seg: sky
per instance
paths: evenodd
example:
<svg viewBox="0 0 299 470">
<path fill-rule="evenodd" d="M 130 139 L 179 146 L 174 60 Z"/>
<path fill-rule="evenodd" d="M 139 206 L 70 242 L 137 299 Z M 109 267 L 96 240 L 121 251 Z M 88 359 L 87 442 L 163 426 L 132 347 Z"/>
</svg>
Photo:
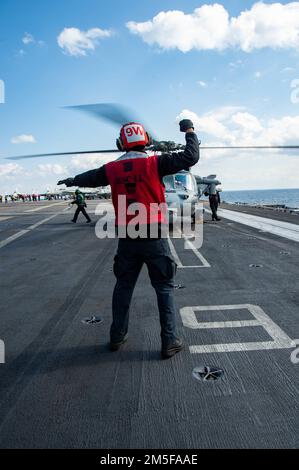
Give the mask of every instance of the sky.
<svg viewBox="0 0 299 470">
<path fill-rule="evenodd" d="M 191 118 L 203 145 L 299 145 L 299 2 L 211 1 L 187 0 L 116 1 L 104 2 L 100 0 L 0 0 L 0 194 L 16 192 L 42 192 L 54 188 L 58 180 L 81 173 L 116 158 L 117 154 L 46 158 L 16 161 L 5 160 L 7 156 L 41 153 L 92 150 L 114 148 L 119 131 L 118 127 L 72 110 L 65 110 L 64 106 L 109 102 L 119 103 L 136 111 L 137 116 L 157 138 L 184 143 L 184 136 L 179 132 L 178 121 L 183 117 Z M 299 150 L 273 151 L 201 150 L 201 160 L 192 171 L 202 176 L 217 174 L 224 190 L 247 189 L 299 188 Z"/>
</svg>

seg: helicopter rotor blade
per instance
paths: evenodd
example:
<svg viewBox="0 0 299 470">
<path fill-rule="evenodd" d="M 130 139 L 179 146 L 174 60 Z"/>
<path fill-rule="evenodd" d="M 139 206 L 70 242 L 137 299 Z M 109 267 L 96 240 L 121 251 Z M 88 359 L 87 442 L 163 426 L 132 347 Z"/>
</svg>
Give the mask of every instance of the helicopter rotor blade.
<svg viewBox="0 0 299 470">
<path fill-rule="evenodd" d="M 100 103 L 96 104 L 92 104 L 68 106 L 63 109 L 77 110 L 88 114 L 94 117 L 107 120 L 108 121 L 118 125 L 122 125 L 129 122 L 138 121 L 136 113 L 129 109 L 121 105 L 114 103 Z"/>
<path fill-rule="evenodd" d="M 103 119 L 118 126 L 121 126 L 127 123 L 132 122 L 140 122 L 144 123 L 144 127 L 148 130 L 153 138 L 155 138 L 155 136 L 149 129 L 144 120 L 139 117 L 137 113 L 129 108 L 119 104 L 115 103 L 99 103 L 95 104 L 89 104 L 69 106 L 64 107 L 64 109 L 75 110 L 83 112 L 92 116 L 98 119 Z"/>
<path fill-rule="evenodd" d="M 80 155 L 116 153 L 121 153 L 115 149 L 109 149 L 105 150 L 98 150 L 84 151 L 64 152 L 37 154 L 16 156 L 3 157 L 8 160 L 17 160 L 28 159 L 49 157 L 58 156 L 65 156 Z M 220 150 L 233 149 L 248 150 L 255 149 L 275 149 L 282 150 L 287 149 L 292 150 L 299 149 L 299 145 L 286 145 L 284 146 L 200 146 L 200 150 Z M 155 145 L 159 147 L 161 143 L 155 140 L 153 148 Z M 152 149 L 160 151 L 160 148 L 156 149 Z"/>
<path fill-rule="evenodd" d="M 50 153 L 42 154 L 38 154 L 19 156 L 15 156 L 5 157 L 5 159 L 10 160 L 20 160 L 25 159 L 40 158 L 58 156 L 62 156 L 81 155 L 96 154 L 115 153 L 119 153 L 119 151 L 114 149 L 115 150 L 107 149 L 109 150 L 104 150 L 84 151 L 66 152 Z"/>
</svg>

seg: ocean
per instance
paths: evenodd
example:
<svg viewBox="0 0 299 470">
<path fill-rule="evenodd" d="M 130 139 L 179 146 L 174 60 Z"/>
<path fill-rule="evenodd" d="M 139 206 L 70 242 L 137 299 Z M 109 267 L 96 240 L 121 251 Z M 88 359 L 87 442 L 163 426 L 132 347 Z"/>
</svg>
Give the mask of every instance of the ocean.
<svg viewBox="0 0 299 470">
<path fill-rule="evenodd" d="M 280 204 L 284 205 L 290 208 L 299 208 L 299 189 L 272 189 L 270 190 L 252 190 L 230 191 L 223 191 L 221 194 L 221 198 L 223 202 L 232 203 L 245 203 L 253 205 Z"/>
</svg>

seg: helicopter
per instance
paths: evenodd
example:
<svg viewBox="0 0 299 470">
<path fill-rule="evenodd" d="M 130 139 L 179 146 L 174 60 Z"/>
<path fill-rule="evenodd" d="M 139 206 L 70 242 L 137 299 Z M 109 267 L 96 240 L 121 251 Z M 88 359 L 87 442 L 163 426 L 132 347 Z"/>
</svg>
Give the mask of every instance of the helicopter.
<svg viewBox="0 0 299 470">
<path fill-rule="evenodd" d="M 216 179 L 216 175 L 211 175 L 203 177 L 194 174 L 187 169 L 174 175 L 170 175 L 163 178 L 165 189 L 166 201 L 170 212 L 174 206 L 181 210 L 184 204 L 191 204 L 191 218 L 195 219 L 196 204 L 205 192 L 210 188 L 222 184 Z M 129 122 L 144 122 L 138 118 L 135 113 L 121 105 L 114 103 L 100 103 L 93 104 L 70 106 L 65 107 L 64 109 L 75 110 L 86 113 L 98 119 L 103 119 L 118 126 L 121 126 Z M 26 155 L 5 157 L 5 159 L 12 160 L 18 160 L 48 157 L 64 156 L 119 153 L 118 149 L 76 151 Z M 168 153 L 172 154 L 184 150 L 185 146 L 171 141 L 163 141 L 152 138 L 152 142 L 147 148 L 147 152 L 162 153 Z M 254 146 L 200 146 L 200 150 L 235 149 L 298 149 L 299 145 L 271 146 Z"/>
<path fill-rule="evenodd" d="M 170 220 L 173 220 L 176 215 L 183 215 L 183 209 L 186 204 L 190 204 L 190 213 L 192 222 L 195 222 L 196 214 L 196 207 L 198 202 L 201 197 L 208 189 L 212 185 L 218 186 L 222 183 L 216 179 L 216 175 L 210 175 L 207 177 L 202 177 L 195 175 L 189 171 L 183 170 L 173 175 L 164 176 L 163 181 L 165 188 L 165 195 L 169 213 Z"/>
</svg>

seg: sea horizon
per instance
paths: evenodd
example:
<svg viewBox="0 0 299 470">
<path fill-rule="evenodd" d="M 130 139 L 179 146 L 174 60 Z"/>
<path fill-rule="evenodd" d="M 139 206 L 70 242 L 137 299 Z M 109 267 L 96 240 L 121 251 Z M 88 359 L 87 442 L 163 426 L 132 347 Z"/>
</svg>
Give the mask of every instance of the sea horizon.
<svg viewBox="0 0 299 470">
<path fill-rule="evenodd" d="M 287 188 L 283 189 L 281 188 L 279 189 L 264 189 L 240 190 L 222 191 L 221 196 L 222 201 L 224 202 L 236 204 L 241 203 L 257 205 L 283 205 L 289 208 L 295 209 L 299 208 L 299 188 Z"/>
</svg>

